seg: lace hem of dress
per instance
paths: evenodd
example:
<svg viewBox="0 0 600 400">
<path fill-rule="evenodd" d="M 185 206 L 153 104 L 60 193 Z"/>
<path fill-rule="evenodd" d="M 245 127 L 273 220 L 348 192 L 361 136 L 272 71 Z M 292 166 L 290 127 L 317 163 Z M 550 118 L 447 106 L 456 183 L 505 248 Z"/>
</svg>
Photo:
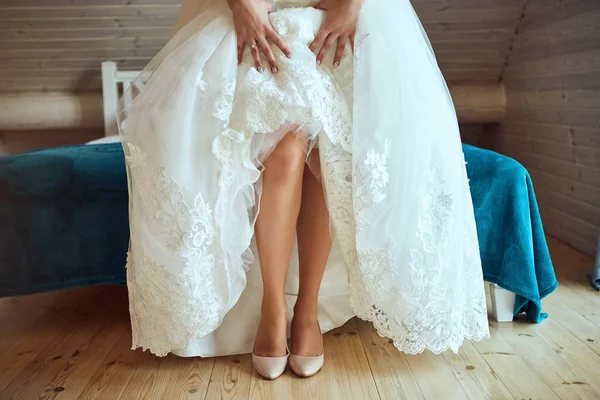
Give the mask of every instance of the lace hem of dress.
<svg viewBox="0 0 600 400">
<path fill-rule="evenodd" d="M 351 158 L 325 138 L 320 143 L 325 164 L 324 173 L 331 214 L 335 229 L 336 237 L 344 251 L 350 279 L 351 306 L 358 317 L 372 322 L 379 335 L 390 338 L 398 349 L 408 354 L 417 354 L 427 349 L 436 354 L 450 349 L 456 352 L 465 339 L 481 340 L 489 336 L 484 288 L 473 215 L 468 204 L 459 210 L 450 195 L 443 191 L 444 183 L 439 172 L 435 167 L 430 171 L 426 195 L 421 204 L 420 217 L 416 234 L 419 245 L 410 251 L 410 268 L 408 292 L 398 291 L 393 285 L 398 268 L 394 268 L 394 243 L 386 243 L 383 248 L 357 248 L 356 236 L 370 224 L 363 214 L 364 210 L 376 211 L 387 184 L 387 143 L 383 143 L 381 150 L 370 149 L 365 161 L 358 161 L 352 173 Z M 459 244 L 463 246 L 461 286 L 452 290 L 444 280 L 443 270 L 449 266 L 447 255 L 455 253 L 449 247 L 452 236 L 450 220 L 451 215 L 459 215 L 468 228 Z M 466 170 L 464 172 L 464 198 L 470 199 Z"/>
<path fill-rule="evenodd" d="M 199 192 L 191 205 L 186 202 L 188 192 L 166 174 L 165 170 L 138 147 L 126 142 L 124 147 L 131 180 L 130 193 L 138 201 L 130 207 L 130 211 L 141 218 L 132 219 L 132 225 L 131 248 L 127 264 L 127 278 L 130 295 L 130 310 L 133 332 L 133 348 L 140 347 L 151 350 L 155 355 L 164 356 L 172 350 L 185 347 L 192 337 L 200 337 L 214 331 L 220 324 L 225 306 L 218 289 L 227 277 L 226 272 L 215 266 L 222 264 L 222 259 L 213 250 L 216 232 L 212 209 Z M 156 249 L 146 249 L 138 236 L 139 229 L 152 235 L 163 244 L 166 257 L 183 260 L 175 271 L 160 263 L 151 254 Z"/>
<path fill-rule="evenodd" d="M 410 283 L 408 293 L 398 293 L 390 283 L 394 281 L 394 243 L 388 243 L 381 249 L 357 249 L 355 241 L 357 231 L 363 228 L 354 222 L 360 220 L 361 207 L 352 210 L 353 203 L 362 204 L 364 208 L 375 207 L 380 196 L 373 197 L 371 191 L 359 192 L 372 200 L 352 201 L 352 156 L 330 141 L 327 136 L 319 136 L 325 183 L 337 240 L 343 248 L 349 270 L 352 308 L 359 317 L 372 322 L 379 335 L 391 338 L 398 349 L 409 354 L 419 353 L 427 349 L 437 354 L 448 349 L 456 351 L 466 339 L 480 340 L 488 336 L 487 316 L 483 286 L 475 287 L 469 284 L 482 281 L 474 221 L 468 221 L 464 241 L 464 274 L 459 281 L 464 285 L 453 292 L 447 289 L 435 269 L 444 268 L 444 254 L 450 254 L 446 240 L 451 236 L 449 216 L 456 212 L 452 198 L 442 191 L 443 183 L 435 168 L 430 174 L 427 196 L 423 202 L 417 236 L 421 245 L 410 252 Z M 162 356 L 173 350 L 185 347 L 191 338 L 204 336 L 218 327 L 228 308 L 215 291 L 221 285 L 214 267 L 217 257 L 209 247 L 215 241 L 219 215 L 228 205 L 223 203 L 213 211 L 198 195 L 192 207 L 185 203 L 182 189 L 174 182 L 138 148 L 128 143 L 127 160 L 133 176 L 133 185 L 144 200 L 147 226 L 172 227 L 168 230 L 155 229 L 157 235 L 171 251 L 187 260 L 182 271 L 172 271 L 157 262 L 132 237 L 132 249 L 137 255 L 128 260 L 128 281 L 131 293 L 131 313 L 134 347 L 142 347 Z M 354 174 L 368 188 L 385 188 L 385 144 L 381 153 L 367 157 L 360 168 L 377 169 L 369 172 L 359 171 Z M 233 164 L 226 147 L 216 151 L 224 165 Z M 192 219 L 189 230 L 181 226 L 181 216 Z M 382 307 L 374 297 L 394 302 Z M 423 274 L 423 263 L 427 264 L 428 275 Z M 222 174 L 226 184 L 230 175 Z M 465 191 L 469 190 L 465 175 Z M 222 171 L 232 170 L 230 165 Z"/>
</svg>

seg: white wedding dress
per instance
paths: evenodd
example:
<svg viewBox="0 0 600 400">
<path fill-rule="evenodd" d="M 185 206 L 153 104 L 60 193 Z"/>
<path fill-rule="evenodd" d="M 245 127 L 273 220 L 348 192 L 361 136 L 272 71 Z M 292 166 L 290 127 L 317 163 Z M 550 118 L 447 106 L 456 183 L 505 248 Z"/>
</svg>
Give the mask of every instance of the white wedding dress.
<svg viewBox="0 0 600 400">
<path fill-rule="evenodd" d="M 473 210 L 455 112 L 429 43 L 408 0 L 367 0 L 361 11 L 354 52 L 348 46 L 340 66 L 333 69 L 331 53 L 319 67 L 308 48 L 326 13 L 311 7 L 315 0 L 277 0 L 269 20 L 294 53 L 288 60 L 272 45 L 281 69 L 277 75 L 255 71 L 248 50 L 240 66 L 236 61 L 236 36 L 226 0 L 187 0 L 182 7 L 179 30 L 132 86 L 133 103 L 119 113 L 129 179 L 131 240 L 127 274 L 134 348 L 141 347 L 161 356 L 171 352 L 183 356 L 212 356 L 251 352 L 260 316 L 261 278 L 253 237 L 260 187 L 260 164 L 285 132 L 297 128 L 319 152 L 312 152 L 326 193 L 334 242 L 319 294 L 319 323 L 325 332 L 356 316 L 371 321 L 380 334 L 390 338 L 398 349 L 407 353 L 456 351 L 465 339 L 479 340 L 488 336 L 487 314 Z M 294 249 L 286 289 L 290 318 L 298 287 L 297 253 Z"/>
</svg>

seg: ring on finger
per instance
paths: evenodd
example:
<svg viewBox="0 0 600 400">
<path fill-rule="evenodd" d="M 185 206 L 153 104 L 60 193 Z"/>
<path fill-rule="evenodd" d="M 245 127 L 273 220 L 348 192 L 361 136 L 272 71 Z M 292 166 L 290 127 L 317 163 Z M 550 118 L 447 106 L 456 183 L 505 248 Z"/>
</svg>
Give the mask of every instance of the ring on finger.
<svg viewBox="0 0 600 400">
<path fill-rule="evenodd" d="M 251 49 L 256 49 L 258 47 L 256 42 L 253 42 L 250 46 Z"/>
</svg>

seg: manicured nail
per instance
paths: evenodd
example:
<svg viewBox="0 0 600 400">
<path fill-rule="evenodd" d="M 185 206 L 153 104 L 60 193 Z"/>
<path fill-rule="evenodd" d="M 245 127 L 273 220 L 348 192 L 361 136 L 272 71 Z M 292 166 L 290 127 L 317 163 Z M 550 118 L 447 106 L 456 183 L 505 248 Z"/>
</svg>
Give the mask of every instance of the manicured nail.
<svg viewBox="0 0 600 400">
<path fill-rule="evenodd" d="M 288 59 L 292 59 L 293 57 L 292 53 L 290 52 L 291 53 L 287 53 L 286 55 Z"/>
<path fill-rule="evenodd" d="M 339 61 L 335 61 L 334 63 L 334 67 L 337 68 L 340 64 L 340 62 Z"/>
<path fill-rule="evenodd" d="M 319 65 L 321 64 L 321 60 L 317 59 L 316 64 Z"/>
<path fill-rule="evenodd" d="M 258 66 L 260 67 L 257 67 L 258 72 L 262 73 L 264 72 L 264 68 L 262 66 Z"/>
<path fill-rule="evenodd" d="M 277 67 L 272 67 L 272 69 L 271 69 L 274 74 L 276 74 L 278 71 Z"/>
</svg>

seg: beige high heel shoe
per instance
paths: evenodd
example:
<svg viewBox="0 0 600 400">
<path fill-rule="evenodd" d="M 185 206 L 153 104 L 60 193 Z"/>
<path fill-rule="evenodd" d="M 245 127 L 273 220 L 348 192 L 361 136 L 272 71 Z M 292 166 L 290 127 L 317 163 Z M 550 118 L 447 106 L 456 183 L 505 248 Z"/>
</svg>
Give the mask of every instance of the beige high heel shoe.
<svg viewBox="0 0 600 400">
<path fill-rule="evenodd" d="M 312 376 L 318 373 L 322 368 L 324 364 L 324 352 L 317 356 L 302 356 L 291 354 L 289 360 L 290 368 L 294 374 L 298 376 L 303 378 L 307 378 Z"/>
<path fill-rule="evenodd" d="M 284 373 L 288 363 L 288 359 L 290 355 L 289 350 L 286 345 L 286 356 L 276 357 L 258 356 L 252 352 L 252 360 L 254 368 L 258 374 L 263 378 L 269 380 L 275 380 Z"/>
<path fill-rule="evenodd" d="M 322 351 L 320 355 L 316 356 L 302 356 L 298 355 L 290 354 L 289 361 L 290 368 L 294 374 L 299 377 L 306 378 L 310 377 L 318 373 L 322 368 L 324 364 L 324 351 Z M 321 330 L 319 324 L 319 332 Z"/>
</svg>

